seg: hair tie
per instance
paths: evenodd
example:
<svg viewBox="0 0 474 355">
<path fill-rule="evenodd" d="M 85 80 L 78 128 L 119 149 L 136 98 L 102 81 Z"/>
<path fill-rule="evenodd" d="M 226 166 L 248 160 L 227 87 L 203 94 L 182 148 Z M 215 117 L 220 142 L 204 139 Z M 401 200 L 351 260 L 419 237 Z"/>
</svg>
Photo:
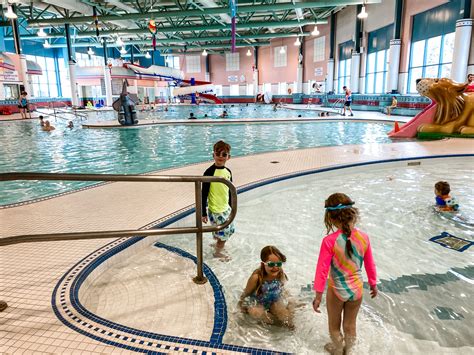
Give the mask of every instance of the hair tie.
<svg viewBox="0 0 474 355">
<path fill-rule="evenodd" d="M 330 210 L 330 211 L 334 210 L 338 210 L 347 208 L 351 208 L 354 204 L 354 202 L 350 202 L 352 203 L 344 204 L 339 204 L 336 206 L 330 207 L 326 207 L 326 210 Z"/>
</svg>

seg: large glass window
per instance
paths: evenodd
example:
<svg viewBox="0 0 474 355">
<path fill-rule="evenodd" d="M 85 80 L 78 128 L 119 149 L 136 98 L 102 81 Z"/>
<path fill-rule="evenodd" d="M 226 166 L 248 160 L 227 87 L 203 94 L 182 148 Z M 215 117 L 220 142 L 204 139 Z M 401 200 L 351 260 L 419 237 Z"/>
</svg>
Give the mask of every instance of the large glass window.
<svg viewBox="0 0 474 355">
<path fill-rule="evenodd" d="M 454 41 L 455 33 L 453 32 L 447 34 L 419 41 L 412 43 L 411 49 L 409 71 L 408 84 L 407 93 L 416 93 L 416 80 L 423 77 L 428 78 L 449 77 L 451 73 L 451 67 L 454 48 Z"/>
<path fill-rule="evenodd" d="M 351 81 L 351 63 L 352 53 L 354 46 L 354 42 L 352 40 L 339 44 L 338 69 L 338 84 L 337 89 L 339 93 L 343 93 L 343 86 L 350 87 Z"/>
<path fill-rule="evenodd" d="M 179 57 L 175 56 L 167 56 L 165 60 L 166 65 L 169 67 L 176 69 L 180 69 L 180 66 Z"/>
<path fill-rule="evenodd" d="M 350 87 L 351 75 L 351 60 L 350 58 L 345 60 L 339 61 L 338 78 L 338 92 L 341 93 L 343 92 L 343 86 L 345 86 Z"/>
<path fill-rule="evenodd" d="M 32 90 L 31 97 L 58 97 L 59 95 L 57 76 L 56 75 L 55 62 L 54 58 L 37 56 L 30 55 L 26 55 L 26 59 L 33 61 L 40 65 L 42 69 L 42 75 L 31 75 L 31 82 Z"/>
<path fill-rule="evenodd" d="M 366 94 L 380 94 L 385 92 L 387 72 L 387 62 L 388 50 L 382 50 L 376 52 L 370 53 L 367 57 L 366 85 Z"/>
</svg>

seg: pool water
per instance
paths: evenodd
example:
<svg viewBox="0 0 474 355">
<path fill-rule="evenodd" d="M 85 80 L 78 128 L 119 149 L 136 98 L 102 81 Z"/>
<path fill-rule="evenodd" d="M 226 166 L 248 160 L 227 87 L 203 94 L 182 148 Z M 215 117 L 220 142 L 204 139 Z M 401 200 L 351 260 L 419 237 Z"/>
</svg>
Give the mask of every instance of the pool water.
<svg viewBox="0 0 474 355">
<path fill-rule="evenodd" d="M 240 195 L 235 234 L 225 247 L 233 259 L 225 264 L 212 257 L 211 236 L 207 235 L 204 242 L 205 260 L 221 282 L 225 295 L 228 313 L 228 325 L 223 343 L 258 347 L 301 354 L 324 353 L 323 345 L 329 341 L 325 304 L 322 305 L 322 314 L 315 314 L 311 306 L 313 295 L 311 288 L 321 241 L 326 234 L 324 223 L 324 200 L 333 192 L 345 192 L 354 199 L 362 217 L 358 227 L 369 234 L 377 267 L 380 291 L 377 298 L 371 300 L 366 289 L 363 305 L 358 318 L 358 343 L 355 353 L 419 353 L 427 351 L 434 353 L 472 353 L 474 345 L 472 330 L 474 319 L 473 287 L 474 283 L 473 247 L 463 252 L 447 249 L 428 240 L 444 231 L 461 238 L 474 241 L 474 191 L 472 185 L 473 157 L 449 160 L 445 159 L 423 160 L 420 166 L 407 166 L 406 162 L 392 164 L 386 167 L 373 165 L 357 170 L 341 170 L 307 176 L 265 186 Z M 297 331 L 293 332 L 283 328 L 261 325 L 239 311 L 237 305 L 241 293 L 252 271 L 258 267 L 260 250 L 266 245 L 275 245 L 288 257 L 284 269 L 289 278 L 287 287 L 293 297 L 305 305 L 296 311 L 295 320 Z M 462 208 L 457 216 L 461 223 L 435 212 L 433 185 L 440 180 L 449 180 L 454 195 Z M 193 243 L 189 243 L 189 236 L 166 236 L 159 241 L 195 253 Z M 189 216 L 181 224 L 192 225 L 194 216 Z"/>
<path fill-rule="evenodd" d="M 164 106 L 155 106 L 153 110 L 147 109 L 143 111 L 137 109 L 137 116 L 139 120 L 154 119 L 172 120 L 173 119 L 187 119 L 192 112 L 197 119 L 205 118 L 206 119 L 219 118 L 223 111 L 227 111 L 229 120 L 245 118 L 296 118 L 300 115 L 303 117 L 309 117 L 313 118 L 317 116 L 319 112 L 308 110 L 294 110 L 282 108 L 273 109 L 273 105 L 253 104 L 227 104 L 225 105 L 188 105 L 178 106 L 174 105 L 168 106 L 168 111 L 164 111 Z M 91 120 L 116 120 L 116 113 L 113 111 L 96 111 L 98 112 L 88 114 Z M 206 113 L 209 117 L 203 117 Z"/>
<path fill-rule="evenodd" d="M 274 151 L 323 146 L 391 142 L 386 133 L 392 128 L 389 124 L 354 122 L 333 122 L 270 124 L 237 124 L 229 126 L 224 124 L 202 125 L 170 125 L 146 127 L 131 129 L 82 129 L 78 127 L 71 130 L 66 128 L 67 121 L 59 120 L 53 123 L 57 129 L 52 132 L 42 132 L 37 122 L 27 121 L 5 122 L 0 125 L 0 172 L 108 173 L 113 174 L 137 174 L 212 160 L 212 145 L 221 138 L 232 145 L 232 156 L 237 156 Z M 92 184 L 85 182 L 39 181 L 13 181 L 0 184 L 0 206 L 47 196 L 72 190 Z"/>
</svg>

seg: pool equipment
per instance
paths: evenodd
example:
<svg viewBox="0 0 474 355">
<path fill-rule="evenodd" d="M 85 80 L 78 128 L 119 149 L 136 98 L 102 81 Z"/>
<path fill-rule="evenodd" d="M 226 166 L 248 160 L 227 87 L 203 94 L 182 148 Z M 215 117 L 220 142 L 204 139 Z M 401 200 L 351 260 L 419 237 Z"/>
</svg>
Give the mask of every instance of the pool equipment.
<svg viewBox="0 0 474 355">
<path fill-rule="evenodd" d="M 119 98 L 114 102 L 112 106 L 113 106 L 114 110 L 118 112 L 118 122 L 122 125 L 128 126 L 133 125 L 138 123 L 136 110 L 135 109 L 135 104 L 128 94 L 127 89 L 128 85 L 128 81 L 125 79 L 123 83 L 122 93 L 121 93 Z"/>
<path fill-rule="evenodd" d="M 442 246 L 446 248 L 455 250 L 459 252 L 462 252 L 468 249 L 472 245 L 474 244 L 473 242 L 457 237 L 452 235 L 447 232 L 442 232 L 441 235 L 436 236 L 429 239 L 429 240 Z"/>
</svg>

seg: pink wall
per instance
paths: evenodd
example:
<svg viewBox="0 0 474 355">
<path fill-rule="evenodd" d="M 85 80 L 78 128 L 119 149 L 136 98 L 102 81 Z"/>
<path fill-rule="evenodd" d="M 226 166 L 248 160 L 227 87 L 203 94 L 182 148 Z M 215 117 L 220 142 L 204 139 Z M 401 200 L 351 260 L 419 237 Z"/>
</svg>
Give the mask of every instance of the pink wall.
<svg viewBox="0 0 474 355">
<path fill-rule="evenodd" d="M 210 56 L 210 80 L 213 84 L 220 85 L 234 85 L 238 82 L 229 82 L 229 76 L 239 76 L 239 84 L 248 84 L 253 82 L 253 72 L 252 68 L 254 64 L 253 48 L 249 47 L 244 47 L 235 49 L 239 54 L 239 66 L 240 70 L 236 71 L 226 71 L 226 59 L 225 54 L 219 55 L 215 54 Z M 246 53 L 249 48 L 252 54 L 253 55 L 247 57 Z"/>
<path fill-rule="evenodd" d="M 327 60 L 329 59 L 330 49 L 330 24 L 325 25 L 318 25 L 318 29 L 320 33 L 319 37 L 325 37 L 325 60 L 323 61 L 314 62 L 314 42 L 315 36 L 309 36 L 304 38 L 304 65 L 303 82 L 306 82 L 310 80 L 323 81 L 325 80 L 327 72 Z M 322 75 L 315 76 L 315 68 L 322 68 L 323 70 Z M 304 29 L 305 32 L 310 32 L 314 30 L 314 26 L 306 26 Z"/>
<path fill-rule="evenodd" d="M 291 38 L 277 39 L 270 40 L 271 46 L 259 47 L 259 61 L 258 65 L 259 73 L 259 84 L 268 83 L 273 83 L 286 82 L 290 83 L 296 81 L 296 75 L 299 51 L 299 47 L 293 46 L 296 38 L 292 37 Z M 287 46 L 287 66 L 285 67 L 274 68 L 274 48 L 282 46 Z"/>
<path fill-rule="evenodd" d="M 402 35 L 401 33 L 402 41 L 400 67 L 400 72 L 403 73 L 408 71 L 409 55 L 409 51 L 411 42 L 412 24 L 413 20 L 412 17 L 417 14 L 438 6 L 448 2 L 447 0 L 406 0 L 405 3 L 404 12 L 402 22 Z"/>
<path fill-rule="evenodd" d="M 188 80 L 193 77 L 197 80 L 204 81 L 205 79 L 205 61 L 206 57 L 202 56 L 200 52 L 196 52 L 196 56 L 200 56 L 201 70 L 199 73 L 188 73 L 186 69 L 186 61 L 185 56 L 181 55 L 182 56 L 179 56 L 180 67 L 182 71 L 183 71 L 185 75 L 185 79 Z"/>
</svg>

